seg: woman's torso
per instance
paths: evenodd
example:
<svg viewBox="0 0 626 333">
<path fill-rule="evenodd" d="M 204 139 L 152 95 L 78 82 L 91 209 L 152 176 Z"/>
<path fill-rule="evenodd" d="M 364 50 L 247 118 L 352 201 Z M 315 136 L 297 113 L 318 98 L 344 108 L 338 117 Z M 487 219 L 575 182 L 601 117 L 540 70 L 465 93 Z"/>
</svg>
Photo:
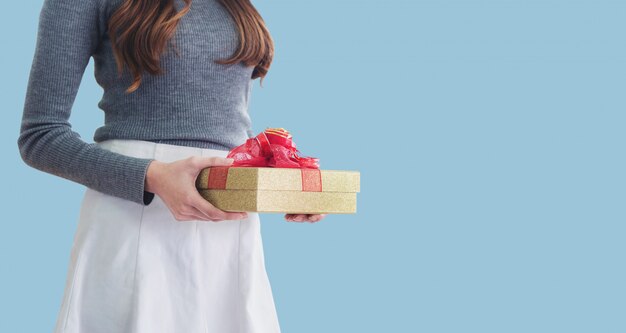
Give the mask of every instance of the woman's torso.
<svg viewBox="0 0 626 333">
<path fill-rule="evenodd" d="M 97 106 L 105 112 L 105 124 L 97 129 L 94 135 L 94 141 L 98 142 L 110 139 L 133 139 L 215 149 L 229 149 L 241 144 L 252 135 L 251 122 L 248 112 L 248 104 L 253 81 L 251 77 L 254 66 L 247 67 L 242 63 L 231 65 L 216 64 L 213 60 L 229 58 L 237 49 L 240 42 L 236 24 L 226 9 L 216 0 L 194 0 L 189 11 L 180 20 L 173 38 L 161 58 L 162 75 L 152 75 L 144 73 L 139 89 L 129 94 L 124 92 L 132 83 L 130 73 L 126 69 L 119 79 L 108 33 L 102 35 L 101 42 L 94 55 L 95 79 L 105 92 Z M 105 0 L 107 17 L 111 15 L 123 0 Z M 177 0 L 176 9 L 181 9 L 185 3 L 181 0 Z M 178 57 L 172 44 L 176 46 Z"/>
</svg>

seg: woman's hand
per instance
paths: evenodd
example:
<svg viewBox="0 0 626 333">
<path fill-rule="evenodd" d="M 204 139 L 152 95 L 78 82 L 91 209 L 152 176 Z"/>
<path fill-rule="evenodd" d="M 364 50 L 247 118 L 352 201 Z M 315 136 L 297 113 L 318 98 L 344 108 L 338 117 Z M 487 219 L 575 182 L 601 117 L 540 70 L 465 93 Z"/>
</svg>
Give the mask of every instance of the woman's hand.
<svg viewBox="0 0 626 333">
<path fill-rule="evenodd" d="M 188 158 L 169 163 L 153 160 L 148 167 L 146 179 L 145 190 L 157 194 L 170 210 L 177 221 L 201 220 L 210 221 L 234 220 L 247 218 L 247 212 L 225 212 L 215 207 L 201 196 L 195 185 L 197 177 L 202 169 L 213 166 L 227 166 L 232 164 L 233 160 L 220 157 L 209 157 L 193 156 Z"/>
<path fill-rule="evenodd" d="M 324 218 L 327 214 L 287 214 L 286 213 L 285 218 L 288 222 L 307 222 L 314 223 L 319 221 Z"/>
</svg>

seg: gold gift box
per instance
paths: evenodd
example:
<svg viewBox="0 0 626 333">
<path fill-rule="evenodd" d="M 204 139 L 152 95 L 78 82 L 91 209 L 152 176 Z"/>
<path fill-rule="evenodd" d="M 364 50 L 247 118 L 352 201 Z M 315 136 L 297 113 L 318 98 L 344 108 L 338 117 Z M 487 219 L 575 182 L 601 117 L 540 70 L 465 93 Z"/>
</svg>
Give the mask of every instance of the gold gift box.
<svg viewBox="0 0 626 333">
<path fill-rule="evenodd" d="M 245 212 L 262 212 L 316 214 L 328 213 L 339 214 L 343 213 L 347 214 L 356 213 L 357 193 L 360 189 L 360 175 L 359 171 L 339 170 L 328 170 L 289 168 L 257 167 L 212 167 L 201 170 L 196 182 L 196 186 L 202 196 L 214 206 L 224 211 Z M 221 179 L 221 184 L 216 188 L 211 184 L 215 178 Z M 215 171 L 215 176 L 211 178 L 211 171 L 217 168 L 222 168 L 221 172 Z M 311 186 L 311 175 L 316 179 Z"/>
</svg>

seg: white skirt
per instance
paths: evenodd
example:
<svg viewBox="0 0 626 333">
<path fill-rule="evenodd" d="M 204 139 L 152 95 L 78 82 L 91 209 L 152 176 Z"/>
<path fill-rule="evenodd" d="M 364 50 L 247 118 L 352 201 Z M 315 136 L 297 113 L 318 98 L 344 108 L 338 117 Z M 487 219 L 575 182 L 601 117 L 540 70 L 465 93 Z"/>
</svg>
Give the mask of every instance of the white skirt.
<svg viewBox="0 0 626 333">
<path fill-rule="evenodd" d="M 266 273 L 258 213 L 250 212 L 245 220 L 205 221 L 177 221 L 158 195 L 146 206 L 86 188 L 71 252 L 64 294 L 54 333 L 279 333 L 280 329 L 270 284 Z M 125 155 L 170 162 L 194 155 L 226 157 L 228 151 L 179 146 L 145 141 L 116 139 L 98 143 L 102 148 Z"/>
</svg>

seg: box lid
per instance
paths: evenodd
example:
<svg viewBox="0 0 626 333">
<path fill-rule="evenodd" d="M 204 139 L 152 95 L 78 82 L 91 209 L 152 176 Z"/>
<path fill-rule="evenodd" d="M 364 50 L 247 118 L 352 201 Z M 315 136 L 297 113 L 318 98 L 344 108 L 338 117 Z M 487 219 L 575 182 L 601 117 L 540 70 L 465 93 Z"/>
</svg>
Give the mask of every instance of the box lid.
<svg viewBox="0 0 626 333">
<path fill-rule="evenodd" d="M 201 170 L 196 182 L 196 187 L 200 189 L 223 188 L 227 189 L 268 190 L 303 191 L 303 178 L 305 183 L 312 179 L 321 179 L 321 191 L 326 192 L 360 192 L 360 172 L 351 170 L 328 170 L 289 168 L 257 167 L 212 167 Z M 220 183 L 226 187 L 214 187 L 216 177 Z M 211 177 L 211 170 L 215 170 L 215 174 Z M 209 187 L 210 177 L 213 185 Z M 316 175 L 319 170 L 319 176 Z"/>
</svg>

